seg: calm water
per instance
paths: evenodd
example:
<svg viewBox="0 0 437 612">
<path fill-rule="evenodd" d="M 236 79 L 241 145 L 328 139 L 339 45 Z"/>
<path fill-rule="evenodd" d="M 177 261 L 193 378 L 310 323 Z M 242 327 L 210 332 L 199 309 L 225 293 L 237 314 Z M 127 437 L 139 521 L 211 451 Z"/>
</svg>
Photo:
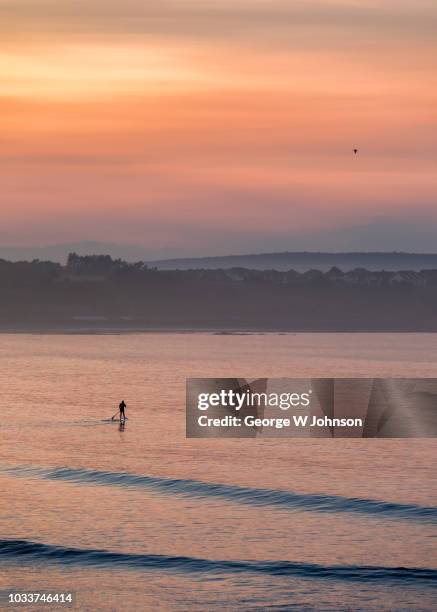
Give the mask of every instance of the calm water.
<svg viewBox="0 0 437 612">
<path fill-rule="evenodd" d="M 437 501 L 436 470 L 437 440 L 303 440 L 185 439 L 185 377 L 437 376 L 437 335 L 428 334 L 322 334 L 274 335 L 142 334 L 134 335 L 0 335 L 0 376 L 4 417 L 0 431 L 0 487 L 1 491 L 0 588 L 75 590 L 80 610 L 129 610 L 152 609 L 197 610 L 234 609 L 359 610 L 433 610 L 437 604 Z M 128 421 L 124 432 L 109 421 L 122 397 L 126 400 Z"/>
</svg>

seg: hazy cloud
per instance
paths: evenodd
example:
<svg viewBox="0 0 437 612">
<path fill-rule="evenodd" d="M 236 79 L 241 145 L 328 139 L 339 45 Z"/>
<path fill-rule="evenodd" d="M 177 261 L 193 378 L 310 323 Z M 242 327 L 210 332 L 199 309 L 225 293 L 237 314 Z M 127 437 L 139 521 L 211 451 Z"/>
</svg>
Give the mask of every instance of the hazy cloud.
<svg viewBox="0 0 437 612">
<path fill-rule="evenodd" d="M 0 0 L 0 174 L 5 240 L 25 243 L 118 238 L 185 255 L 193 242 L 202 254 L 300 248 L 419 248 L 422 241 L 431 250 L 437 181 L 435 171 L 437 114 L 437 2 L 428 0 L 122 0 Z"/>
<path fill-rule="evenodd" d="M 197 37 L 201 39 L 216 37 L 226 40 L 235 38 L 266 37 L 272 39 L 280 33 L 296 33 L 297 29 L 308 26 L 320 28 L 319 35 L 322 39 L 328 29 L 335 28 L 361 30 L 365 28 L 386 36 L 402 31 L 404 36 L 426 37 L 435 30 L 437 23 L 437 8 L 435 3 L 423 1 L 395 3 L 390 0 L 360 2 L 333 0 L 224 0 L 218 2 L 211 0 L 123 0 L 41 0 L 34 2 L 27 0 L 0 0 L 0 28 L 8 38 L 31 32 L 37 39 L 41 35 L 67 33 L 91 36 L 95 34 L 107 36 L 136 34 L 155 36 Z M 287 44 L 287 39 L 281 38 L 281 44 Z M 311 42 L 317 46 L 317 38 Z"/>
</svg>

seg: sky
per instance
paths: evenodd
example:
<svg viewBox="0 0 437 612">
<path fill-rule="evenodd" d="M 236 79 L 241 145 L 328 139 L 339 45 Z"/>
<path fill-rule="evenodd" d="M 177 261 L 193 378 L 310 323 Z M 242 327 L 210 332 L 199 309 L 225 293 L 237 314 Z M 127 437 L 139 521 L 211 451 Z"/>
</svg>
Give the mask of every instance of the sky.
<svg viewBox="0 0 437 612">
<path fill-rule="evenodd" d="M 141 246 L 154 257 L 296 250 L 400 250 L 437 252 L 437 3 L 433 0 L 95 0 L 0 0 L 0 245 L 42 245 L 94 240 Z"/>
</svg>

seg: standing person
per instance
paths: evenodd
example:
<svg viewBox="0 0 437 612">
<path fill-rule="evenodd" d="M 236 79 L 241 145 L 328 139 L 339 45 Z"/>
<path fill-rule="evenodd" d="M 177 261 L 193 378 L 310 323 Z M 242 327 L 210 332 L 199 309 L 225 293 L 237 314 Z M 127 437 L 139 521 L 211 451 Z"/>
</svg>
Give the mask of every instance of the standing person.
<svg viewBox="0 0 437 612">
<path fill-rule="evenodd" d="M 125 411 L 126 405 L 124 401 L 123 399 L 119 405 L 119 417 L 120 423 L 124 423 L 125 421 Z"/>
</svg>

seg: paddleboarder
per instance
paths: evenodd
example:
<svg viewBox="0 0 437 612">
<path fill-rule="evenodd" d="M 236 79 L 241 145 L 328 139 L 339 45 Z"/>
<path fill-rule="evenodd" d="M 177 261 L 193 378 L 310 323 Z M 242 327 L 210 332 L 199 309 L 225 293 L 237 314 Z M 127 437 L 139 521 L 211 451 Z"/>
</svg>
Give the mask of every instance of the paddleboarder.
<svg viewBox="0 0 437 612">
<path fill-rule="evenodd" d="M 120 423 L 124 423 L 125 421 L 125 411 L 126 405 L 124 401 L 123 399 L 119 405 L 119 417 Z"/>
</svg>

